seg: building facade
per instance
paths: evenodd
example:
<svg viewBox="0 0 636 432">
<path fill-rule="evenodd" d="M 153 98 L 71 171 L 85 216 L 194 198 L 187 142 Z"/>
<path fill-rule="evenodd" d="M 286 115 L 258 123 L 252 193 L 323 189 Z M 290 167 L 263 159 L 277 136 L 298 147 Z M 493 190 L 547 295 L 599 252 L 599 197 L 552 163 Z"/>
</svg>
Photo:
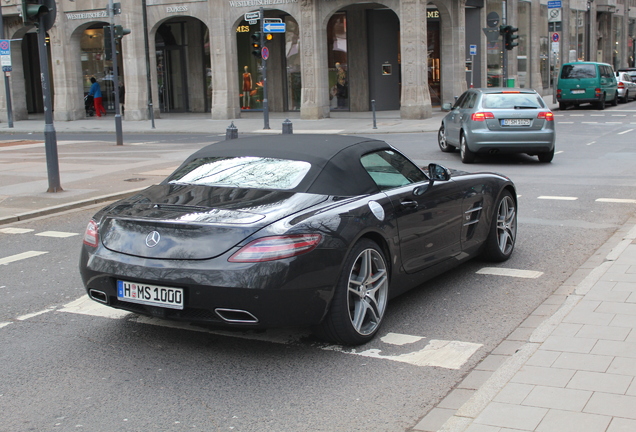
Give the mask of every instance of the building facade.
<svg viewBox="0 0 636 432">
<path fill-rule="evenodd" d="M 328 118 L 333 111 L 370 111 L 373 102 L 377 110 L 399 110 L 402 119 L 420 119 L 430 117 L 434 108 L 452 100 L 470 86 L 478 87 L 511 85 L 534 88 L 543 95 L 551 95 L 560 63 L 584 59 L 609 63 L 616 68 L 634 66 L 636 0 L 383 0 L 377 3 L 351 0 L 129 0 L 121 3 L 121 14 L 115 16 L 113 22 L 131 30 L 118 47 L 117 62 L 125 120 L 148 120 L 150 101 L 156 118 L 167 112 L 209 112 L 212 119 L 231 119 L 263 107 L 263 61 L 252 54 L 252 35 L 260 29 L 261 21 L 246 21 L 246 14 L 263 8 L 266 21 L 285 23 L 285 33 L 276 33 L 266 45 L 269 50 L 267 65 L 268 106 L 273 112 L 298 111 L 302 119 Z M 58 0 L 55 24 L 47 33 L 55 121 L 73 121 L 87 117 L 84 98 L 93 76 L 100 82 L 107 110 L 114 110 L 113 61 L 105 59 L 103 26 L 111 24 L 106 0 Z M 10 86 L 13 118 L 18 121 L 43 110 L 36 28 L 22 25 L 20 0 L 2 0 L 4 38 L 10 40 L 11 56 Z M 511 50 L 504 49 L 498 30 L 504 23 L 518 28 L 519 45 Z M 0 121 L 7 118 L 6 92 L 0 90 Z"/>
</svg>

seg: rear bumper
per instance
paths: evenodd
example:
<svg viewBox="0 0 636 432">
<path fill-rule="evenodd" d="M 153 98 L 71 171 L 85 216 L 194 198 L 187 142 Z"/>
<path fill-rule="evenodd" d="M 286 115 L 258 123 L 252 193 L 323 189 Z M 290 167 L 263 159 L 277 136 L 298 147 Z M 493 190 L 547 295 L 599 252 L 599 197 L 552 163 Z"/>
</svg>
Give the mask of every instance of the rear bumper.
<svg viewBox="0 0 636 432">
<path fill-rule="evenodd" d="M 553 150 L 555 146 L 555 132 L 551 129 L 545 129 L 532 131 L 516 132 L 499 132 L 485 129 L 487 130 L 479 130 L 467 131 L 466 136 L 468 144 L 470 150 L 476 153 L 531 153 L 531 154 L 548 152 Z"/>
<path fill-rule="evenodd" d="M 324 316 L 331 300 L 339 272 L 339 264 L 342 260 L 342 255 L 332 250 L 315 250 L 303 257 L 255 264 L 238 264 L 228 267 L 227 259 L 194 261 L 151 260 L 110 253 L 92 255 L 83 246 L 80 261 L 80 272 L 87 292 L 92 299 L 112 307 L 144 315 L 166 319 L 242 328 L 261 328 L 318 324 Z M 117 298 L 117 280 L 184 289 L 184 310 L 178 310 L 123 301 Z"/>
</svg>

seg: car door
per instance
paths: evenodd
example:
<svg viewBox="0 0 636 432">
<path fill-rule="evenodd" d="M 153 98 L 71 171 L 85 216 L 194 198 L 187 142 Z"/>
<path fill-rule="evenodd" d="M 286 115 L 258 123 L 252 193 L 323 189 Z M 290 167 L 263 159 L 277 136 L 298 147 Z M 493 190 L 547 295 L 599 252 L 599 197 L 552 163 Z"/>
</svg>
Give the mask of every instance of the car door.
<svg viewBox="0 0 636 432">
<path fill-rule="evenodd" d="M 461 211 L 462 195 L 460 186 L 451 180 L 431 182 L 425 174 L 414 164 L 400 153 L 383 150 L 363 156 L 362 163 L 381 190 L 385 192 L 393 205 L 398 234 L 399 248 L 404 269 L 408 273 L 414 273 L 439 263 L 461 252 L 460 238 L 462 223 Z"/>
<path fill-rule="evenodd" d="M 466 99 L 469 94 L 468 90 L 462 94 L 457 100 L 453 106 L 449 114 L 445 125 L 446 129 L 447 141 L 452 144 L 457 145 L 459 144 L 459 134 L 461 126 L 461 118 L 460 107 Z"/>
</svg>

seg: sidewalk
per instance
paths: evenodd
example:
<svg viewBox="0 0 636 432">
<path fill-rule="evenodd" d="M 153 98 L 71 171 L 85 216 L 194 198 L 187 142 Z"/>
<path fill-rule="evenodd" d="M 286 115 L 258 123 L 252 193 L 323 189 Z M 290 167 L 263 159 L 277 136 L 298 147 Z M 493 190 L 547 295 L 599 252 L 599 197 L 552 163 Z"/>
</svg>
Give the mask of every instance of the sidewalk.
<svg viewBox="0 0 636 432">
<path fill-rule="evenodd" d="M 636 255 L 636 214 L 550 297 L 411 430 L 419 432 L 571 432 L 636 432 Z M 175 143 L 182 134 L 201 133 L 222 140 L 231 121 L 238 129 L 239 135 L 255 133 L 279 133 L 286 116 L 273 114 L 270 118 L 271 131 L 263 131 L 262 113 L 250 113 L 237 120 L 215 121 L 198 114 L 172 114 L 156 120 L 156 128 L 152 129 L 149 121 L 123 122 L 124 146 L 114 146 L 114 135 L 111 142 L 92 141 L 94 133 L 115 133 L 113 117 L 54 123 L 57 133 L 85 133 L 85 141 L 57 141 L 63 192 L 47 193 L 47 176 L 43 140 L 43 119 L 16 122 L 11 130 L 0 123 L 0 226 L 51 213 L 83 207 L 129 195 L 163 179 L 194 149 L 193 145 L 160 143 L 151 141 L 132 145 L 125 143 L 128 134 L 175 133 Z M 437 131 L 443 112 L 436 110 L 432 118 L 424 120 L 401 120 L 397 112 L 384 112 L 377 118 L 377 129 L 373 129 L 370 113 L 333 113 L 333 118 L 316 121 L 299 120 L 290 113 L 294 133 L 320 133 L 373 134 Z M 33 140 L 15 140 L 12 133 L 33 133 Z"/>
<path fill-rule="evenodd" d="M 636 216 L 619 230 L 576 272 L 505 340 L 414 427 L 413 431 L 444 432 L 636 432 Z"/>
</svg>

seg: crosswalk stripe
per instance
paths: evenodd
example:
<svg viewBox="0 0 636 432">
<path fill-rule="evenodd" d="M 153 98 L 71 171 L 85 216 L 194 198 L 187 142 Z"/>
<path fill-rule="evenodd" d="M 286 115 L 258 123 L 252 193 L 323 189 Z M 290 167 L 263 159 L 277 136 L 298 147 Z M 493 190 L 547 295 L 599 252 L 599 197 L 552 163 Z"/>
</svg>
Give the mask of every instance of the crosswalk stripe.
<svg viewBox="0 0 636 432">
<path fill-rule="evenodd" d="M 35 234 L 36 236 L 40 236 L 58 238 L 65 238 L 75 236 L 80 234 L 76 233 L 65 232 L 53 231 L 46 231 L 39 233 Z"/>
<path fill-rule="evenodd" d="M 539 196 L 538 199 L 551 200 L 562 200 L 571 201 L 579 199 L 577 197 L 557 196 Z"/>
<path fill-rule="evenodd" d="M 478 274 L 490 275 L 503 276 L 534 279 L 542 276 L 543 272 L 527 270 L 513 269 L 493 267 L 485 267 L 475 272 Z"/>
<path fill-rule="evenodd" d="M 636 199 L 630 199 L 610 198 L 600 198 L 595 200 L 598 202 L 615 203 L 628 203 L 633 204 L 631 203 L 636 203 Z"/>
<path fill-rule="evenodd" d="M 35 230 L 31 229 L 19 228 L 10 227 L 8 228 L 4 228 L 0 229 L 0 232 L 7 234 L 21 234 L 31 232 Z"/>
<path fill-rule="evenodd" d="M 0 259 L 0 265 L 6 265 L 13 262 L 34 257 L 49 253 L 45 251 L 29 251 L 22 253 L 3 258 Z"/>
</svg>

